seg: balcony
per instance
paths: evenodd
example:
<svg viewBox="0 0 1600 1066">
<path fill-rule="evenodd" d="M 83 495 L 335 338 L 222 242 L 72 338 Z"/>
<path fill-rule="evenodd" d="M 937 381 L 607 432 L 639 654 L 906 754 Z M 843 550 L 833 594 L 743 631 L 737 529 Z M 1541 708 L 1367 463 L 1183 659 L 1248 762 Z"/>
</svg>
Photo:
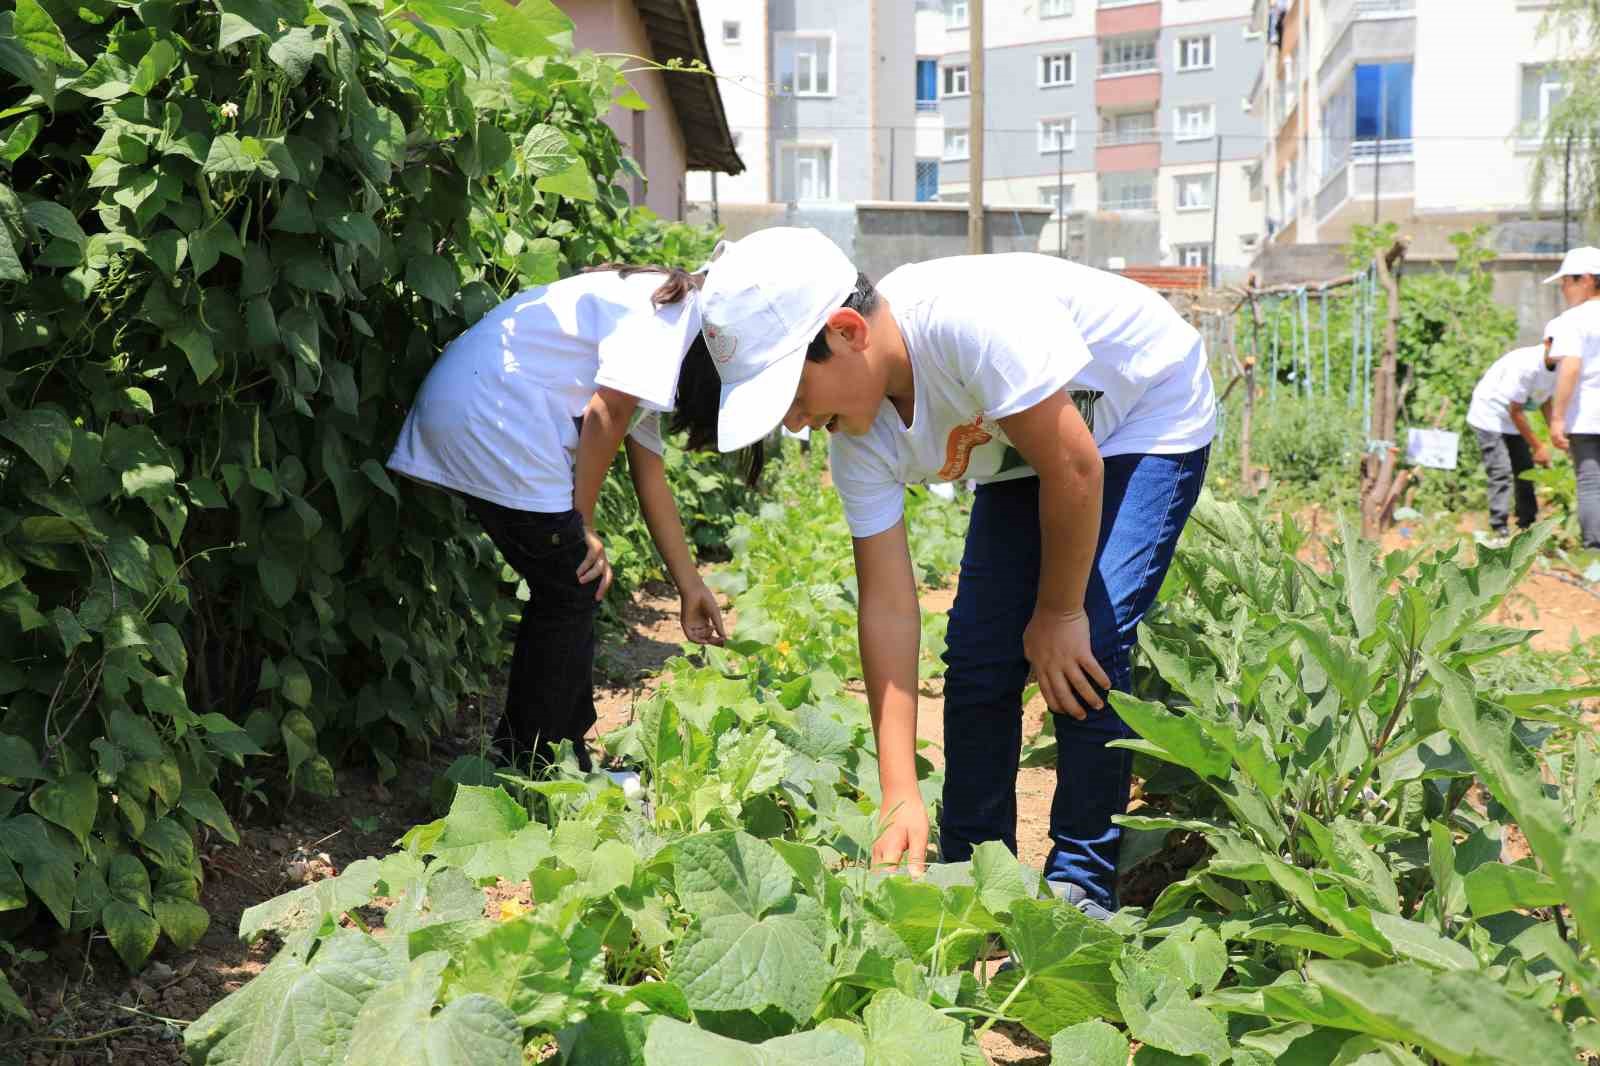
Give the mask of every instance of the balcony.
<svg viewBox="0 0 1600 1066">
<path fill-rule="evenodd" d="M 1154 169 L 1160 166 L 1161 146 L 1158 138 L 1153 137 L 1146 140 L 1107 144 L 1096 147 L 1095 166 L 1098 172 L 1105 174 Z"/>
<path fill-rule="evenodd" d="M 1325 83 L 1331 81 L 1345 62 L 1370 62 L 1401 55 L 1412 55 L 1415 51 L 1415 0 L 1334 0 L 1329 6 L 1326 25 L 1328 29 L 1319 65 L 1319 79 Z"/>
<path fill-rule="evenodd" d="M 1379 200 L 1404 199 L 1414 196 L 1415 187 L 1414 146 L 1412 140 L 1357 141 L 1350 144 L 1348 153 L 1342 159 L 1336 158 L 1331 162 L 1332 172 L 1316 196 L 1316 213 L 1319 223 L 1326 222 L 1351 202 L 1370 204 L 1375 195 Z"/>
<path fill-rule="evenodd" d="M 939 102 L 937 98 L 931 99 L 918 98 L 916 101 L 916 111 L 921 112 L 939 112 Z"/>
<path fill-rule="evenodd" d="M 1101 212 L 1155 211 L 1159 205 L 1156 199 L 1152 194 L 1145 196 L 1126 196 L 1114 199 L 1101 199 L 1098 206 Z"/>
<path fill-rule="evenodd" d="M 1096 147 L 1152 143 L 1159 141 L 1159 133 L 1155 126 L 1146 128 L 1103 130 L 1097 135 Z"/>
</svg>

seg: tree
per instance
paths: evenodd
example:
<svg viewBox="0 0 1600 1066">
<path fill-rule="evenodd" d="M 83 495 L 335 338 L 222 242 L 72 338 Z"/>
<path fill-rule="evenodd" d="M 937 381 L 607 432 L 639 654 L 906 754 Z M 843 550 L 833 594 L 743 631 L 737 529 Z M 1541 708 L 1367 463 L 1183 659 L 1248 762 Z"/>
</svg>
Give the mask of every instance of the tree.
<svg viewBox="0 0 1600 1066">
<path fill-rule="evenodd" d="M 1531 199 L 1536 209 L 1551 195 L 1570 205 L 1575 217 L 1600 221 L 1600 126 L 1600 0 L 1554 0 L 1540 24 L 1540 39 L 1553 43 L 1565 86 L 1564 96 L 1551 110 L 1541 132 L 1540 148 L 1530 173 Z"/>
</svg>

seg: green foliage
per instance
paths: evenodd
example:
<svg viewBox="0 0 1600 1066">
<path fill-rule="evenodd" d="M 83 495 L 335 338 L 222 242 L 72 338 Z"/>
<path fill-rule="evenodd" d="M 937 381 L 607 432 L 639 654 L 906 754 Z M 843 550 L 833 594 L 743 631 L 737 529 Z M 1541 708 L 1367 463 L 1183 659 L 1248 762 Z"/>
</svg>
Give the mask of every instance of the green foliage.
<svg viewBox="0 0 1600 1066">
<path fill-rule="evenodd" d="M 1551 0 L 1541 19 L 1539 35 L 1566 90 L 1552 108 L 1543 128 L 1520 128 L 1519 136 L 1539 140 L 1539 149 L 1529 173 L 1529 196 L 1535 207 L 1551 206 L 1564 209 L 1569 203 L 1575 215 L 1592 223 L 1600 220 L 1600 154 L 1597 150 L 1595 130 L 1600 127 L 1600 90 L 1595 89 L 1600 72 L 1600 13 L 1589 0 Z M 1586 243 L 1581 234 L 1572 244 Z"/>
<path fill-rule="evenodd" d="M 104 928 L 119 956 L 135 970 L 163 935 L 181 949 L 203 931 L 194 830 L 236 839 L 219 794 L 224 769 L 253 760 L 242 800 L 261 801 L 260 784 L 331 793 L 337 761 L 368 757 L 392 775 L 402 743 L 426 739 L 501 657 L 500 560 L 449 495 L 391 479 L 382 466 L 401 417 L 440 347 L 509 293 L 602 260 L 700 257 L 706 238 L 631 212 L 614 176 L 630 166 L 600 116 L 626 84 L 613 65 L 570 52 L 570 22 L 549 0 L 380 3 L 375 0 L 226 0 L 187 4 L 23 1 L 0 15 L 0 648 L 0 909 L 41 908 L 62 929 Z M 295 989 L 316 988 L 316 977 L 288 976 Z"/>
</svg>

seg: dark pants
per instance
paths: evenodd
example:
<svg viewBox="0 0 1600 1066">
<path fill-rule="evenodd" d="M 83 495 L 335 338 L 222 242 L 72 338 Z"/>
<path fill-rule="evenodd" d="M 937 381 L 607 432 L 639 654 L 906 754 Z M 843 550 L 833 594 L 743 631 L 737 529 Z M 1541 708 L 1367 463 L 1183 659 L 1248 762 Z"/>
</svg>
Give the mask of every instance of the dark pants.
<svg viewBox="0 0 1600 1066">
<path fill-rule="evenodd" d="M 596 603 L 594 583 L 580 585 L 575 575 L 585 555 L 582 521 L 575 509 L 560 513 L 522 512 L 469 496 L 467 504 L 506 560 L 526 582 L 531 596 L 523 606 L 510 672 L 504 714 L 493 738 L 502 755 L 521 766 L 550 759 L 561 739 L 572 741 L 581 769 L 592 769 L 584 737 L 597 720 L 592 696 Z"/>
<path fill-rule="evenodd" d="M 997 839 L 1016 851 L 1016 783 L 1021 741 L 1021 694 L 1030 669 L 1023 652 L 1023 634 L 1034 610 L 1041 557 L 1037 478 L 982 485 L 977 489 L 947 634 L 945 704 L 946 767 L 940 845 L 944 861 L 968 860 L 976 843 Z M 1104 497 L 1098 549 L 1085 600 L 1093 653 L 1118 690 L 1130 686 L 1130 658 L 1138 623 L 1153 604 L 1204 478 L 1208 448 L 1180 455 L 1124 455 L 1104 459 Z M 1077 884 L 1102 906 L 1114 909 L 1120 830 L 1110 818 L 1125 812 L 1129 797 L 1131 752 L 1104 746 L 1133 733 L 1108 706 L 1081 722 L 1061 714 L 1054 718 L 1058 744 L 1057 783 L 1050 816 L 1051 851 L 1044 870 L 1049 880 Z"/>
<path fill-rule="evenodd" d="M 1508 520 L 1514 496 L 1516 521 L 1519 528 L 1527 529 L 1537 520 L 1537 502 L 1534 485 L 1518 475 L 1534 466 L 1530 447 L 1520 434 L 1508 434 L 1474 428 L 1487 473 L 1490 529 L 1501 536 L 1508 532 Z"/>
<path fill-rule="evenodd" d="M 1577 487 L 1577 502 L 1583 547 L 1600 550 L 1600 434 L 1575 434 L 1570 434 L 1571 455 L 1575 468 Z"/>
</svg>

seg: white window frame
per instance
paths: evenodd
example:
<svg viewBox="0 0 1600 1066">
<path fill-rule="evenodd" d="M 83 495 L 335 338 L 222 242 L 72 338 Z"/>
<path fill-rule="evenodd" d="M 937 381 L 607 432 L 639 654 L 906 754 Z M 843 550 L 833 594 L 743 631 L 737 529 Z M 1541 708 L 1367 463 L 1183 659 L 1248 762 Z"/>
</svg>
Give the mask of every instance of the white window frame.
<svg viewBox="0 0 1600 1066">
<path fill-rule="evenodd" d="M 970 21 L 970 9 L 968 0 L 944 0 L 943 9 L 946 31 L 968 29 Z"/>
<path fill-rule="evenodd" d="M 1135 76 L 1159 71 L 1159 39 L 1157 35 L 1145 34 L 1133 34 L 1099 39 L 1098 44 L 1098 66 L 1097 76 L 1101 78 Z M 1120 54 L 1136 49 L 1142 53 L 1148 49 L 1149 60 L 1119 58 L 1108 64 L 1106 59 L 1108 47 Z M 1137 68 L 1129 65 L 1136 62 L 1140 64 Z"/>
<path fill-rule="evenodd" d="M 1540 75 L 1537 94 L 1538 100 L 1538 113 L 1530 118 L 1521 114 L 1520 83 L 1519 88 L 1519 129 L 1521 138 L 1525 143 L 1542 141 L 1552 108 L 1551 97 L 1558 93 L 1564 98 L 1571 90 L 1570 73 L 1559 81 L 1546 80 L 1552 64 L 1546 63 L 1522 64 L 1520 77 L 1525 77 L 1530 70 L 1538 70 Z"/>
<path fill-rule="evenodd" d="M 1216 194 L 1214 176 L 1211 172 L 1174 175 L 1173 204 L 1175 210 L 1182 213 L 1210 211 L 1215 206 Z M 1201 204 L 1186 204 L 1183 191 L 1187 183 L 1197 184 L 1205 192 L 1209 186 L 1208 194 L 1205 202 Z"/>
<path fill-rule="evenodd" d="M 1047 135 L 1047 124 L 1060 123 L 1065 124 L 1064 141 L 1064 151 L 1073 152 L 1076 147 L 1077 119 L 1076 115 L 1041 116 L 1037 124 L 1037 144 L 1041 154 L 1056 154 L 1059 150 L 1054 137 Z"/>
<path fill-rule="evenodd" d="M 970 95 L 970 63 L 955 63 L 957 64 L 941 65 L 939 87 L 941 99 L 966 97 Z M 959 80 L 962 86 L 959 90 L 951 90 L 950 85 Z"/>
<path fill-rule="evenodd" d="M 736 46 L 743 43 L 742 30 L 742 21 L 735 19 L 723 19 L 722 24 L 722 44 Z M 732 35 L 728 32 L 732 28 Z"/>
<path fill-rule="evenodd" d="M 1070 212 L 1075 209 L 1075 185 L 1071 183 L 1050 183 L 1038 185 L 1038 196 L 1040 205 L 1052 207 L 1052 218 L 1059 216 L 1063 213 L 1055 198 L 1058 191 L 1064 192 L 1068 205 L 1065 211 Z"/>
<path fill-rule="evenodd" d="M 831 98 L 837 96 L 837 68 L 838 52 L 836 34 L 832 31 L 794 31 L 778 33 L 774 36 L 779 52 L 779 80 L 781 85 L 781 52 L 785 46 L 793 47 L 801 41 L 826 41 L 828 45 L 828 92 L 815 92 L 817 65 L 813 62 L 811 69 L 812 90 L 802 91 L 799 87 L 799 52 L 795 50 L 796 68 L 796 86 L 791 95 L 797 98 Z"/>
<path fill-rule="evenodd" d="M 1179 72 L 1186 72 L 1215 69 L 1216 34 L 1200 34 L 1177 37 L 1175 44 L 1175 69 Z M 1205 62 L 1190 64 L 1186 62 L 1188 55 L 1188 45 L 1204 42 Z"/>
<path fill-rule="evenodd" d="M 1076 70 L 1075 53 L 1070 50 L 1060 52 L 1042 53 L 1038 58 L 1038 87 L 1043 88 L 1065 87 L 1076 84 Z M 1048 80 L 1047 71 L 1055 60 L 1065 61 L 1065 77 L 1060 80 Z"/>
<path fill-rule="evenodd" d="M 794 157 L 796 153 L 808 151 L 827 151 L 826 179 L 828 183 L 827 196 L 819 198 L 801 199 L 798 195 L 800 185 L 798 169 L 795 173 L 796 202 L 832 202 L 837 200 L 837 180 L 838 154 L 834 141 L 808 140 L 804 141 L 783 142 L 779 146 L 780 163 L 779 190 L 781 196 L 782 175 L 798 162 Z"/>
<path fill-rule="evenodd" d="M 1176 105 L 1174 109 L 1174 140 L 1179 142 L 1209 140 L 1216 135 L 1216 108 L 1214 103 L 1202 102 Z M 1208 117 L 1203 129 L 1194 128 L 1184 121 L 1184 112 L 1197 110 L 1204 108 Z"/>
<path fill-rule="evenodd" d="M 1211 249 L 1208 243 L 1191 242 L 1178 245 L 1174 249 L 1178 266 L 1207 268 L 1211 267 L 1209 261 Z M 1200 262 L 1186 262 L 1186 258 L 1191 253 L 1199 253 Z"/>
<path fill-rule="evenodd" d="M 1071 17 L 1074 12 L 1074 5 L 1073 0 L 1039 0 L 1039 19 L 1050 19 Z"/>
<path fill-rule="evenodd" d="M 969 160 L 970 156 L 970 127 L 946 127 L 943 132 L 944 136 L 942 148 L 941 160 L 949 162 Z M 951 139 L 953 135 L 959 135 L 962 143 L 960 154 L 951 154 Z"/>
</svg>

